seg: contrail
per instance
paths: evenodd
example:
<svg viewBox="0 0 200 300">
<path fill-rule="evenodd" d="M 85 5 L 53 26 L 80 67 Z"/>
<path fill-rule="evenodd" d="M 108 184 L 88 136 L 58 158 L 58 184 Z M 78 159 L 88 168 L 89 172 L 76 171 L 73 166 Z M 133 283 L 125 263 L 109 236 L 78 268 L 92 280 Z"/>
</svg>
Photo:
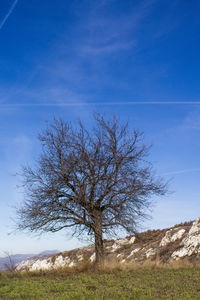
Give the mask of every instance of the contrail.
<svg viewBox="0 0 200 300">
<path fill-rule="evenodd" d="M 1 30 L 3 26 L 13 11 L 18 2 L 18 0 L 15 0 L 12 5 L 5 17 L 3 19 L 0 24 L 0 30 Z"/>
<path fill-rule="evenodd" d="M 164 176 L 167 175 L 176 175 L 188 173 L 193 172 L 199 172 L 200 170 L 200 168 L 194 168 L 192 169 L 186 169 L 175 171 L 170 172 L 163 174 Z"/>
<path fill-rule="evenodd" d="M 29 106 L 42 106 L 46 107 L 51 106 L 56 107 L 56 106 L 60 107 L 77 106 L 124 106 L 139 105 L 137 106 L 144 105 L 151 105 L 156 106 L 156 105 L 160 106 L 169 105 L 178 105 L 176 106 L 183 105 L 189 106 L 192 105 L 200 105 L 200 101 L 149 101 L 128 101 L 120 102 L 122 101 L 117 102 L 107 101 L 108 102 L 102 101 L 104 102 L 59 102 L 55 103 L 55 102 L 50 103 L 52 102 L 46 103 L 48 102 L 38 103 L 18 103 L 14 104 L 4 103 L 0 103 L 0 107 L 16 107 L 20 106 L 24 107 Z"/>
</svg>

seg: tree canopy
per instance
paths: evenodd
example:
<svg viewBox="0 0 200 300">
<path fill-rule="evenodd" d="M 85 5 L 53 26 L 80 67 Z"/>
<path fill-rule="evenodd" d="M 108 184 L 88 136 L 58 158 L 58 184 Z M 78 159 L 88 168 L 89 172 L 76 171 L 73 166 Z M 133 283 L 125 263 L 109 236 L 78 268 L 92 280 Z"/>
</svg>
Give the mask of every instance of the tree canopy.
<svg viewBox="0 0 200 300">
<path fill-rule="evenodd" d="M 75 233 L 80 234 L 84 232 L 94 235 L 95 243 L 96 263 L 102 262 L 103 257 L 103 234 L 112 233 L 117 229 L 122 228 L 131 233 L 135 232 L 138 222 L 146 217 L 146 209 L 152 206 L 152 195 L 164 195 L 167 190 L 166 185 L 161 178 L 155 176 L 151 165 L 146 159 L 149 149 L 143 142 L 143 134 L 136 130 L 130 131 L 127 124 L 122 124 L 116 117 L 106 120 L 101 114 L 95 114 L 94 119 L 95 126 L 89 130 L 79 121 L 76 127 L 69 122 L 56 119 L 42 131 L 39 137 L 42 147 L 42 152 L 36 163 L 36 167 L 24 167 L 22 172 L 24 183 L 25 199 L 18 211 L 18 228 L 35 232 L 54 232 L 72 227 Z"/>
</svg>

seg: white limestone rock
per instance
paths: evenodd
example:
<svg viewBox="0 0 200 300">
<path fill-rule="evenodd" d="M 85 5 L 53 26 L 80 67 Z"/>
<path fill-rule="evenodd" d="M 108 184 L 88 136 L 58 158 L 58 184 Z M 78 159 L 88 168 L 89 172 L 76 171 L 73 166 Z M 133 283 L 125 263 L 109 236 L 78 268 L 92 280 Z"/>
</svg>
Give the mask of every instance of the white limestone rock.
<svg viewBox="0 0 200 300">
<path fill-rule="evenodd" d="M 161 247 L 165 246 L 170 243 L 182 238 L 182 237 L 185 233 L 185 229 L 181 229 L 177 231 L 174 234 L 174 229 L 171 229 L 167 231 L 165 235 L 161 241 L 159 245 Z"/>
<path fill-rule="evenodd" d="M 28 259 L 26 260 L 25 260 L 17 264 L 16 269 L 18 271 L 22 270 L 26 270 L 30 268 L 29 267 L 36 261 L 33 259 Z"/>
<path fill-rule="evenodd" d="M 140 249 L 141 248 L 137 248 L 133 250 L 132 250 L 130 254 L 129 254 L 127 258 L 129 258 L 139 251 Z"/>
<path fill-rule="evenodd" d="M 90 258 L 90 261 L 93 262 L 95 261 L 96 255 L 97 254 L 93 253 Z"/>
<path fill-rule="evenodd" d="M 83 260 L 83 254 L 81 254 L 77 256 L 77 258 L 79 262 Z"/>
<path fill-rule="evenodd" d="M 53 267 L 55 268 L 59 268 L 65 266 L 69 266 L 71 262 L 70 258 L 68 256 L 64 257 L 62 255 L 58 255 L 60 256 L 57 256 L 54 263 L 53 262 Z"/>
<path fill-rule="evenodd" d="M 190 256 L 195 253 L 200 253 L 200 219 L 199 219 L 195 221 L 194 221 L 186 237 L 182 240 L 181 244 L 183 247 L 178 250 L 173 252 L 171 256 L 173 259 L 177 260 L 181 258 L 186 256 Z"/>
<path fill-rule="evenodd" d="M 151 255 L 152 256 L 156 254 L 156 250 L 152 248 L 149 248 L 146 252 L 146 256 L 148 259 Z"/>
<path fill-rule="evenodd" d="M 34 271 L 45 270 L 49 270 L 53 268 L 53 264 L 50 259 L 45 259 L 41 260 L 39 259 L 37 260 L 30 266 L 29 271 Z"/>
<path fill-rule="evenodd" d="M 122 239 L 120 239 L 116 240 L 110 248 L 111 248 L 111 252 L 114 252 L 122 246 L 124 245 L 133 244 L 135 241 L 135 236 L 131 237 L 131 239 L 126 238 Z"/>
<path fill-rule="evenodd" d="M 131 236 L 131 238 L 128 242 L 129 244 L 133 244 L 134 243 L 136 238 L 135 237 L 134 235 L 132 238 Z"/>
<path fill-rule="evenodd" d="M 180 230 L 173 234 L 171 238 L 171 242 L 173 242 L 177 240 L 182 238 L 185 233 L 185 229 L 180 229 Z"/>
<path fill-rule="evenodd" d="M 69 265 L 67 266 L 72 267 L 76 266 L 76 263 L 72 261 L 71 261 Z"/>
<path fill-rule="evenodd" d="M 118 253 L 120 254 L 117 254 L 117 258 L 118 258 L 123 255 L 121 254 L 123 253 Z"/>
</svg>

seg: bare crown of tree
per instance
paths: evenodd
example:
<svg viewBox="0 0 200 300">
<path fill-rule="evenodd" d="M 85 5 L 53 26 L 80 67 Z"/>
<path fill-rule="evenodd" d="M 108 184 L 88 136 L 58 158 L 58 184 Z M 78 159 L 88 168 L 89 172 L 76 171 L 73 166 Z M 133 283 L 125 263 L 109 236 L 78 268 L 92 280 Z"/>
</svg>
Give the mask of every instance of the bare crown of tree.
<svg viewBox="0 0 200 300">
<path fill-rule="evenodd" d="M 99 113 L 94 116 L 95 127 L 88 131 L 80 121 L 75 129 L 70 123 L 55 119 L 53 123 L 49 126 L 38 136 L 42 146 L 42 152 L 35 168 L 23 167 L 23 174 L 25 193 L 25 199 L 22 205 L 18 210 L 18 225 L 19 229 L 42 232 L 56 232 L 65 228 L 73 227 L 75 233 L 81 233 L 85 231 L 89 234 L 94 234 L 95 240 L 96 262 L 100 261 L 103 256 L 103 234 L 111 233 L 120 227 L 124 228 L 127 232 L 134 232 L 139 220 L 146 217 L 146 209 L 151 205 L 151 195 L 164 195 L 166 191 L 166 184 L 153 174 L 151 163 L 146 161 L 149 149 L 143 142 L 143 135 L 136 130 L 130 132 L 127 124 L 123 125 L 116 117 L 106 121 Z"/>
</svg>

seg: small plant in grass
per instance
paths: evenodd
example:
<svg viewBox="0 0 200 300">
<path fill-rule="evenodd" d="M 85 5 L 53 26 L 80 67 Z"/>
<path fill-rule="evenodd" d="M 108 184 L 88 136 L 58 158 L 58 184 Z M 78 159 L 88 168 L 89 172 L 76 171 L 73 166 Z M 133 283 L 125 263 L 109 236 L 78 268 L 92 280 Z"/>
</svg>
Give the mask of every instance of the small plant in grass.
<svg viewBox="0 0 200 300">
<path fill-rule="evenodd" d="M 6 255 L 7 261 L 8 262 L 4 263 L 4 266 L 5 270 L 9 271 L 10 272 L 14 272 L 16 270 L 15 263 L 10 254 L 8 251 L 5 251 L 4 254 Z"/>
</svg>

